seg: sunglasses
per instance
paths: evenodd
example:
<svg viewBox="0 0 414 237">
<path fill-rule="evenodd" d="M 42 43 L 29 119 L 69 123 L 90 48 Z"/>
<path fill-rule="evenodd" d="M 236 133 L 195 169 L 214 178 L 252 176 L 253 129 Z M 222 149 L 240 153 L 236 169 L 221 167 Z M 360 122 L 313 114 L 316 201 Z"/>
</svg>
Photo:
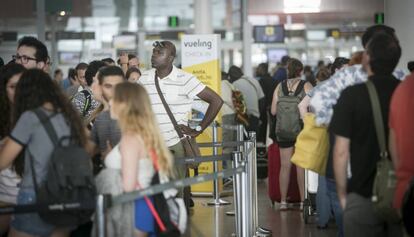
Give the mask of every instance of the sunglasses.
<svg viewBox="0 0 414 237">
<path fill-rule="evenodd" d="M 155 41 L 152 46 L 154 47 L 158 47 L 163 48 L 165 47 L 165 43 L 164 42 L 156 41 Z"/>
</svg>

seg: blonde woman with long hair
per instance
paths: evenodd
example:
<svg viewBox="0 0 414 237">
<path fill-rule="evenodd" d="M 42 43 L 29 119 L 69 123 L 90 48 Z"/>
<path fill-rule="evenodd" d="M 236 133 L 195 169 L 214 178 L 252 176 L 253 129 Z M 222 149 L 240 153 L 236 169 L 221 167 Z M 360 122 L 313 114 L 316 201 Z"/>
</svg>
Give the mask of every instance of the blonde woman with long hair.
<svg viewBox="0 0 414 237">
<path fill-rule="evenodd" d="M 110 107 L 111 117 L 117 120 L 121 130 L 122 136 L 119 144 L 115 146 L 105 159 L 105 163 L 107 168 L 121 169 L 122 187 L 124 192 L 128 192 L 148 187 L 151 183 L 151 180 L 157 169 L 163 175 L 171 176 L 173 163 L 171 155 L 165 144 L 151 107 L 149 96 L 142 86 L 134 83 L 124 82 L 116 86 L 113 99 L 110 102 Z M 147 204 L 144 199 L 139 199 L 135 201 L 135 236 L 155 236 L 155 226 L 154 219 Z"/>
</svg>

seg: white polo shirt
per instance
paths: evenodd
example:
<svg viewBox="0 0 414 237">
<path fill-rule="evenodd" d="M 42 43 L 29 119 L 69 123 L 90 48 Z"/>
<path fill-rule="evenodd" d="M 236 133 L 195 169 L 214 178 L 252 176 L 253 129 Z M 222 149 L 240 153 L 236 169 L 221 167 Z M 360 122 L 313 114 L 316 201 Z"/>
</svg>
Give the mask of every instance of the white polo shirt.
<svg viewBox="0 0 414 237">
<path fill-rule="evenodd" d="M 173 66 L 173 69 L 169 75 L 159 81 L 160 88 L 163 93 L 164 97 L 178 124 L 182 124 L 187 125 L 189 116 L 191 113 L 192 104 L 194 99 L 205 87 L 195 76 Z M 155 68 L 144 72 L 137 82 L 142 84 L 148 92 L 152 106 L 162 134 L 168 147 L 170 147 L 176 144 L 180 141 L 179 137 L 167 113 L 157 92 L 154 79 L 155 73 Z"/>
</svg>

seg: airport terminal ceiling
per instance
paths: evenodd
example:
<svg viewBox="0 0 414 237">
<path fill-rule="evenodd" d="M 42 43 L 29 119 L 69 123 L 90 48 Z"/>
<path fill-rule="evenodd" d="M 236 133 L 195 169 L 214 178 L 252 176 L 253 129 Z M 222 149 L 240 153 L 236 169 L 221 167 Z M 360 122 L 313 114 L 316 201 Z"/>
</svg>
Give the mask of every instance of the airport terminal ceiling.
<svg viewBox="0 0 414 237">
<path fill-rule="evenodd" d="M 111 51 L 118 53 L 121 47 L 132 40 L 133 46 L 124 49 L 138 53 L 138 32 L 146 32 L 145 50 L 146 54 L 140 53 L 144 59 L 149 55 L 153 39 L 164 38 L 178 41 L 179 35 L 183 33 L 192 33 L 194 29 L 194 0 L 188 0 L 84 0 L 45 0 L 47 13 L 46 32 L 50 34 L 50 30 L 66 32 L 89 32 L 91 39 L 82 34 L 71 34 L 74 39 L 64 39 L 58 40 L 55 62 L 62 52 L 76 52 L 82 54 L 76 56 L 86 60 L 90 59 L 91 55 L 85 55 L 81 52 L 101 51 L 101 55 Z M 284 42 L 269 44 L 254 44 L 252 50 L 253 64 L 264 59 L 268 59 L 269 49 L 283 49 L 309 63 L 314 63 L 317 57 L 323 55 L 340 56 L 346 56 L 355 51 L 360 49 L 360 33 L 374 21 L 374 14 L 384 12 L 384 0 L 368 0 L 364 1 L 346 0 L 248 0 L 248 20 L 253 25 L 284 25 L 285 33 Z M 222 33 L 223 65 L 230 63 L 241 63 L 241 43 L 240 39 L 241 5 L 241 0 L 211 0 L 212 18 L 212 26 L 216 33 Z M 17 39 L 23 35 L 36 35 L 36 0 L 3 0 L 0 10 L 0 32 L 6 33 L 15 32 Z M 0 41 L 0 56 L 9 54 L 16 42 L 4 40 Z M 332 38 L 330 33 L 333 28 L 344 31 L 340 37 Z M 171 17 L 174 17 L 175 26 L 170 24 Z M 61 13 L 60 8 L 65 11 L 62 17 Z M 136 35 L 134 37 L 121 35 Z"/>
</svg>

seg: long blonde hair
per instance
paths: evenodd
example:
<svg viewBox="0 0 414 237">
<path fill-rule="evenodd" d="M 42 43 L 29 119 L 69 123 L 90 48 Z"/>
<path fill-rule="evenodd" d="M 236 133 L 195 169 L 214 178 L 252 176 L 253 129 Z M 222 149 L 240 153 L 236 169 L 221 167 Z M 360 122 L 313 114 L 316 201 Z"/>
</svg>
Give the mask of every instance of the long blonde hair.
<svg viewBox="0 0 414 237">
<path fill-rule="evenodd" d="M 172 169 L 173 165 L 172 156 L 165 143 L 164 139 L 161 134 L 158 124 L 152 109 L 149 97 L 145 89 L 139 84 L 127 82 L 123 82 L 116 86 L 114 92 L 113 103 L 119 105 L 117 109 L 118 119 L 118 123 L 122 133 L 127 132 L 137 134 L 143 139 L 146 151 L 149 156 L 152 149 L 158 157 L 158 164 L 160 171 L 170 176 L 173 174 Z"/>
</svg>

